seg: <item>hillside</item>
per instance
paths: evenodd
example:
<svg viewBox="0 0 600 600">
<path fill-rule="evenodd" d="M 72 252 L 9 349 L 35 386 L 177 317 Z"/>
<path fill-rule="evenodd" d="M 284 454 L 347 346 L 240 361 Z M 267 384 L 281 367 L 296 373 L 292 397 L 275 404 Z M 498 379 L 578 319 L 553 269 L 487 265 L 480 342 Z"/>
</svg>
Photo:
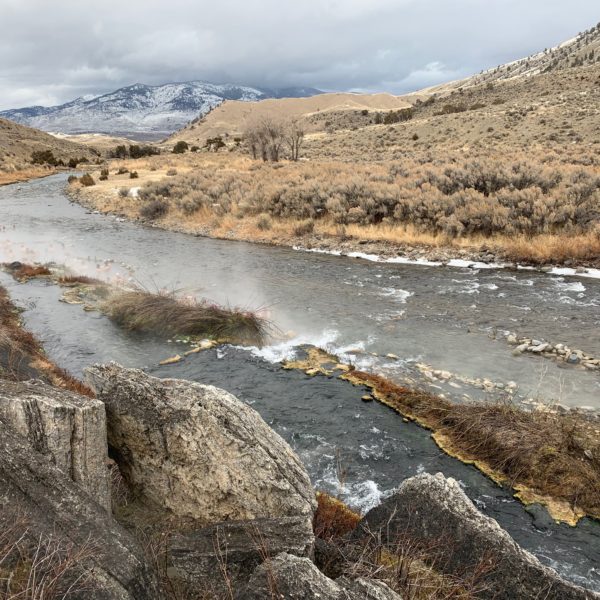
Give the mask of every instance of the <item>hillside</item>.
<svg viewBox="0 0 600 600">
<path fill-rule="evenodd" d="M 513 81 L 523 78 L 527 78 L 541 74 L 600 64 L 600 22 L 599 24 L 556 46 L 536 53 L 524 58 L 489 69 L 468 78 L 447 83 L 422 90 L 417 94 L 443 94 L 457 89 L 498 82 Z"/>
<path fill-rule="evenodd" d="M 170 146 L 176 141 L 183 140 L 202 147 L 207 139 L 219 135 L 231 138 L 242 135 L 247 124 L 265 117 L 283 120 L 294 118 L 304 120 L 311 131 L 323 131 L 329 128 L 330 124 L 340 118 L 367 111 L 387 111 L 407 108 L 411 105 L 403 98 L 384 93 L 374 94 L 332 93 L 304 98 L 271 99 L 248 103 L 237 101 L 227 101 L 198 121 L 191 123 L 168 138 L 165 143 Z"/>
<path fill-rule="evenodd" d="M 490 152 L 541 149 L 574 152 L 578 150 L 588 155 L 587 161 L 594 161 L 600 138 L 600 62 L 593 65 L 553 70 L 533 76 L 484 83 L 449 92 L 442 97 L 431 97 L 425 102 L 414 98 L 414 117 L 409 121 L 387 125 L 374 125 L 370 116 L 354 113 L 355 125 L 308 136 L 303 147 L 303 156 L 313 159 L 339 159 L 347 161 L 378 161 L 395 160 L 423 151 L 439 154 L 451 150 Z M 361 118 L 364 126 L 356 126 Z"/>
<path fill-rule="evenodd" d="M 2 111 L 0 116 L 16 122 L 48 131 L 73 134 L 84 133 L 102 133 L 140 139 L 159 139 L 182 127 L 200 115 L 205 114 L 225 100 L 254 101 L 272 97 L 319 94 L 319 91 L 311 88 L 264 89 L 228 84 L 219 85 L 203 82 L 188 82 L 152 86 L 136 84 L 90 99 L 80 98 L 59 106 L 47 107 L 38 106 Z"/>
<path fill-rule="evenodd" d="M 81 158 L 90 159 L 98 156 L 98 152 L 93 148 L 67 140 L 57 138 L 47 133 L 0 118 L 0 172 L 11 173 L 32 168 L 31 157 L 33 152 L 50 150 L 56 159 L 66 163 L 73 158 Z"/>
</svg>

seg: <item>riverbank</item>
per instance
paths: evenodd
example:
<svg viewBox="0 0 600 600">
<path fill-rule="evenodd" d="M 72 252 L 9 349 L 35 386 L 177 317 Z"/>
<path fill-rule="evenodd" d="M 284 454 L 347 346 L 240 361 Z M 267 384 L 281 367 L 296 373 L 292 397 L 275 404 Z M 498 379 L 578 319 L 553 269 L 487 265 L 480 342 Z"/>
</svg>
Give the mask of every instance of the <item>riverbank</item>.
<svg viewBox="0 0 600 600">
<path fill-rule="evenodd" d="M 457 235 L 447 231 L 433 231 L 412 222 L 413 216 L 394 223 L 387 217 L 375 224 L 369 224 L 364 208 L 340 208 L 344 213 L 334 213 L 339 190 L 318 190 L 321 180 L 315 181 L 312 188 L 303 191 L 298 189 L 313 170 L 325 177 L 346 179 L 360 176 L 366 165 L 302 165 L 290 164 L 264 165 L 243 157 L 208 157 L 204 155 L 175 158 L 163 155 L 143 161 L 114 161 L 110 163 L 108 179 L 100 180 L 100 172 L 91 172 L 95 185 L 83 188 L 79 183 L 69 185 L 67 192 L 75 200 L 89 209 L 173 231 L 219 239 L 231 239 L 383 260 L 425 262 L 440 264 L 456 262 L 533 266 L 539 268 L 556 265 L 572 268 L 600 268 L 600 236 L 596 229 L 583 230 L 569 229 L 552 233 L 545 231 L 502 233 L 502 227 L 485 234 L 481 230 Z M 382 192 L 376 188 L 377 183 L 391 167 L 369 166 L 383 173 L 365 171 L 364 177 L 373 177 L 372 187 L 355 193 L 365 195 L 365 200 Z M 497 221 L 496 206 L 483 206 L 483 212 L 472 220 Z M 276 200 L 283 194 L 291 194 L 290 190 L 299 195 L 299 199 Z M 577 177 L 572 168 L 560 177 Z M 326 208 L 311 207 L 315 201 Z M 469 202 L 478 204 L 479 198 L 471 198 Z M 324 195 L 318 202 L 313 199 Z"/>
<path fill-rule="evenodd" d="M 27 181 L 38 178 L 46 177 L 57 173 L 57 170 L 53 168 L 43 167 L 32 167 L 27 169 L 12 171 L 0 171 L 0 186 L 3 186 Z"/>
<path fill-rule="evenodd" d="M 20 381 L 34 378 L 43 380 L 57 387 L 73 391 L 88 396 L 93 396 L 92 391 L 84 384 L 59 367 L 46 356 L 40 343 L 31 333 L 22 327 L 17 307 L 12 303 L 6 290 L 0 286 L 0 378 L 7 379 L 11 381 Z"/>
</svg>

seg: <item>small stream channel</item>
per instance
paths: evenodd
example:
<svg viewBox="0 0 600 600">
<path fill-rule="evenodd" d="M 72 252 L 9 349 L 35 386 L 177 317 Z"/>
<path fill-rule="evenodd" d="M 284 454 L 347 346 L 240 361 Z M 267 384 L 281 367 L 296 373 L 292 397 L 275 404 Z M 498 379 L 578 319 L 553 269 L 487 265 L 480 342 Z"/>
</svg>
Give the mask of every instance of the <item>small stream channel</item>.
<svg viewBox="0 0 600 600">
<path fill-rule="evenodd" d="M 539 356 L 515 356 L 498 332 L 508 330 L 573 346 L 600 357 L 600 280 L 564 277 L 525 271 L 458 269 L 377 263 L 250 244 L 197 238 L 145 227 L 90 213 L 70 203 L 63 193 L 65 177 L 61 175 L 0 189 L 0 261 L 47 262 L 66 264 L 76 272 L 106 278 L 131 278 L 152 289 L 167 288 L 252 308 L 262 307 L 282 331 L 291 331 L 292 340 L 260 349 L 244 349 L 227 346 L 194 355 L 175 365 L 159 367 L 157 362 L 187 348 L 180 344 L 122 332 L 101 315 L 59 302 L 61 290 L 39 279 L 20 285 L 2 272 L 0 282 L 24 310 L 25 323 L 40 338 L 52 359 L 78 376 L 89 363 L 116 360 L 128 366 L 143 367 L 157 376 L 186 378 L 223 387 L 254 407 L 298 451 L 317 488 L 340 494 L 350 505 L 365 512 L 394 490 L 407 477 L 422 472 L 439 472 L 455 477 L 478 506 L 505 527 L 518 542 L 573 581 L 600 591 L 600 524 L 585 518 L 576 528 L 552 523 L 543 507 L 526 508 L 476 470 L 442 454 L 426 432 L 378 404 L 361 402 L 362 390 L 337 379 L 283 370 L 278 361 L 293 355 L 301 344 L 312 343 L 342 354 L 354 348 L 362 353 L 348 355 L 359 367 L 380 371 L 397 380 L 424 382 L 416 363 L 425 363 L 470 378 L 485 377 L 498 382 L 514 381 L 518 386 L 517 398 L 537 397 L 570 405 L 600 407 L 600 375 L 560 366 Z M 486 398 L 485 392 L 463 383 L 439 389 L 459 402 L 465 396 Z M 338 480 L 338 461 L 345 472 L 343 486 Z M 381 358 L 392 352 L 398 359 Z"/>
</svg>

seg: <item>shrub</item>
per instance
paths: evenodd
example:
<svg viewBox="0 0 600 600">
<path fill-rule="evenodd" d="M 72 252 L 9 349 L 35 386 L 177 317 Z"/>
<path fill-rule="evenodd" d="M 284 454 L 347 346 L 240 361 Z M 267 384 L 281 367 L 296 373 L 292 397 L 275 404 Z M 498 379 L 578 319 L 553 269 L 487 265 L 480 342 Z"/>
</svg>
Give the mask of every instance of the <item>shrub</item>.
<svg viewBox="0 0 600 600">
<path fill-rule="evenodd" d="M 167 170 L 166 175 L 169 176 L 173 176 L 177 175 L 177 171 L 175 168 L 171 168 Z"/>
<path fill-rule="evenodd" d="M 74 175 L 70 175 L 67 180 L 69 184 L 70 184 L 74 183 L 78 181 L 78 177 Z"/>
<path fill-rule="evenodd" d="M 41 150 L 32 152 L 31 157 L 31 164 L 48 164 L 56 167 L 58 161 L 54 156 L 52 150 Z"/>
<path fill-rule="evenodd" d="M 153 220 L 165 215 L 169 209 L 169 204 L 163 200 L 157 199 L 148 202 L 142 206 L 140 210 L 140 214 L 144 219 Z"/>
<path fill-rule="evenodd" d="M 119 190 L 119 196 L 122 198 L 124 198 L 128 196 L 129 194 L 129 188 L 125 187 L 121 187 Z"/>
<path fill-rule="evenodd" d="M 178 154 L 182 154 L 185 153 L 188 149 L 188 143 L 182 140 L 180 140 L 175 144 L 173 148 L 172 153 Z"/>
<path fill-rule="evenodd" d="M 295 226 L 293 231 L 295 236 L 302 236 L 310 234 L 314 231 L 315 222 L 311 219 L 306 219 Z"/>
<path fill-rule="evenodd" d="M 459 105 L 445 104 L 440 111 L 435 113 L 437 115 L 442 115 L 459 113 L 464 112 L 468 109 L 463 105 Z"/>
<path fill-rule="evenodd" d="M 123 167 L 119 167 L 118 172 L 117 170 L 117 175 L 121 175 L 124 174 L 129 173 L 129 170 L 127 168 Z"/>
<path fill-rule="evenodd" d="M 81 185 L 87 187 L 95 185 L 95 182 L 93 178 L 89 173 L 86 173 L 80 177 L 79 181 Z"/>
<path fill-rule="evenodd" d="M 84 162 L 80 159 L 74 158 L 70 158 L 68 162 L 68 167 L 74 169 L 76 168 L 79 163 L 80 162 Z"/>
<path fill-rule="evenodd" d="M 415 132 L 412 136 L 412 139 L 413 141 L 417 141 L 419 139 L 419 135 L 416 133 Z"/>
<path fill-rule="evenodd" d="M 104 180 L 108 180 L 109 173 L 108 168 L 103 168 L 100 173 L 99 180 L 104 181 Z"/>
<path fill-rule="evenodd" d="M 267 214 L 261 214 L 258 219 L 257 224 L 258 229 L 262 231 L 269 230 L 272 228 L 272 221 L 271 217 Z"/>
<path fill-rule="evenodd" d="M 135 179 L 139 177 L 137 171 L 131 171 L 129 175 L 130 180 L 131 179 Z"/>
</svg>

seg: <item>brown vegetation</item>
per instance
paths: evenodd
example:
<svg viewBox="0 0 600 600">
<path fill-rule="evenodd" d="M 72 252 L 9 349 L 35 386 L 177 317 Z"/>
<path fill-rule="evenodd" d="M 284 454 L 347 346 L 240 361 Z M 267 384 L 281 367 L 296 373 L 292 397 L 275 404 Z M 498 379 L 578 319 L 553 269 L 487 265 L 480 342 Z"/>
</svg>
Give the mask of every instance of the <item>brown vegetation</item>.
<svg viewBox="0 0 600 600">
<path fill-rule="evenodd" d="M 24 329 L 20 324 L 17 309 L 12 305 L 6 291 L 0 287 L 0 377 L 16 380 L 26 380 L 32 378 L 41 378 L 53 384 L 87 396 L 94 397 L 93 392 L 81 382 L 54 364 L 45 356 L 41 347 L 32 334 Z"/>
<path fill-rule="evenodd" d="M 183 300 L 172 294 L 155 294 L 141 290 L 118 293 L 107 301 L 103 308 L 111 319 L 127 330 L 152 332 L 161 335 L 174 335 L 208 337 L 221 341 L 232 341 L 258 344 L 263 342 L 269 324 L 255 313 L 239 309 L 225 308 L 205 301 Z"/>
<path fill-rule="evenodd" d="M 15 279 L 21 282 L 24 282 L 30 279 L 42 276 L 47 276 L 51 274 L 51 272 L 45 265 L 39 265 L 21 264 L 17 268 L 11 271 L 12 274 Z"/>
<path fill-rule="evenodd" d="M 426 392 L 410 389 L 396 385 L 379 376 L 363 372 L 353 371 L 343 377 L 355 384 L 369 386 L 377 399 L 401 414 L 434 431 L 434 438 L 444 450 L 466 462 L 471 462 L 499 483 L 504 483 L 517 490 L 524 501 L 539 501 L 546 504 L 553 517 L 575 524 L 584 514 L 600 519 L 600 432 L 597 424 L 575 414 L 561 415 L 551 411 L 527 411 L 512 404 L 456 404 Z"/>
<path fill-rule="evenodd" d="M 87 276 L 77 275 L 66 275 L 58 278 L 57 281 L 59 285 L 68 286 L 83 284 L 86 285 L 88 284 L 93 285 L 104 285 L 104 282 L 96 278 L 91 277 Z"/>
<path fill-rule="evenodd" d="M 350 535 L 356 528 L 361 518 L 339 500 L 323 493 L 317 493 L 318 507 L 313 521 L 315 536 L 326 543 L 327 551 L 323 552 L 318 544 L 316 556 L 319 567 L 325 574 L 333 578 L 345 575 L 351 578 L 364 577 L 382 580 L 407 600 L 472 600 L 485 589 L 485 575 L 493 569 L 493 560 L 484 560 L 457 576 L 451 576 L 443 573 L 449 550 L 447 540 L 441 540 L 437 543 L 425 544 L 418 542 L 407 535 L 400 535 L 391 543 L 384 545 L 378 536 L 365 531 L 363 538 L 354 538 Z"/>
<path fill-rule="evenodd" d="M 82 567 L 82 562 L 94 555 L 96 551 L 92 543 L 79 549 L 74 548 L 74 544 L 58 533 L 47 535 L 39 535 L 35 530 L 35 524 L 31 524 L 25 516 L 4 506 L 0 514 L 0 597 L 4 600 L 58 600 L 80 595 L 92 590 L 88 574 Z"/>
</svg>

